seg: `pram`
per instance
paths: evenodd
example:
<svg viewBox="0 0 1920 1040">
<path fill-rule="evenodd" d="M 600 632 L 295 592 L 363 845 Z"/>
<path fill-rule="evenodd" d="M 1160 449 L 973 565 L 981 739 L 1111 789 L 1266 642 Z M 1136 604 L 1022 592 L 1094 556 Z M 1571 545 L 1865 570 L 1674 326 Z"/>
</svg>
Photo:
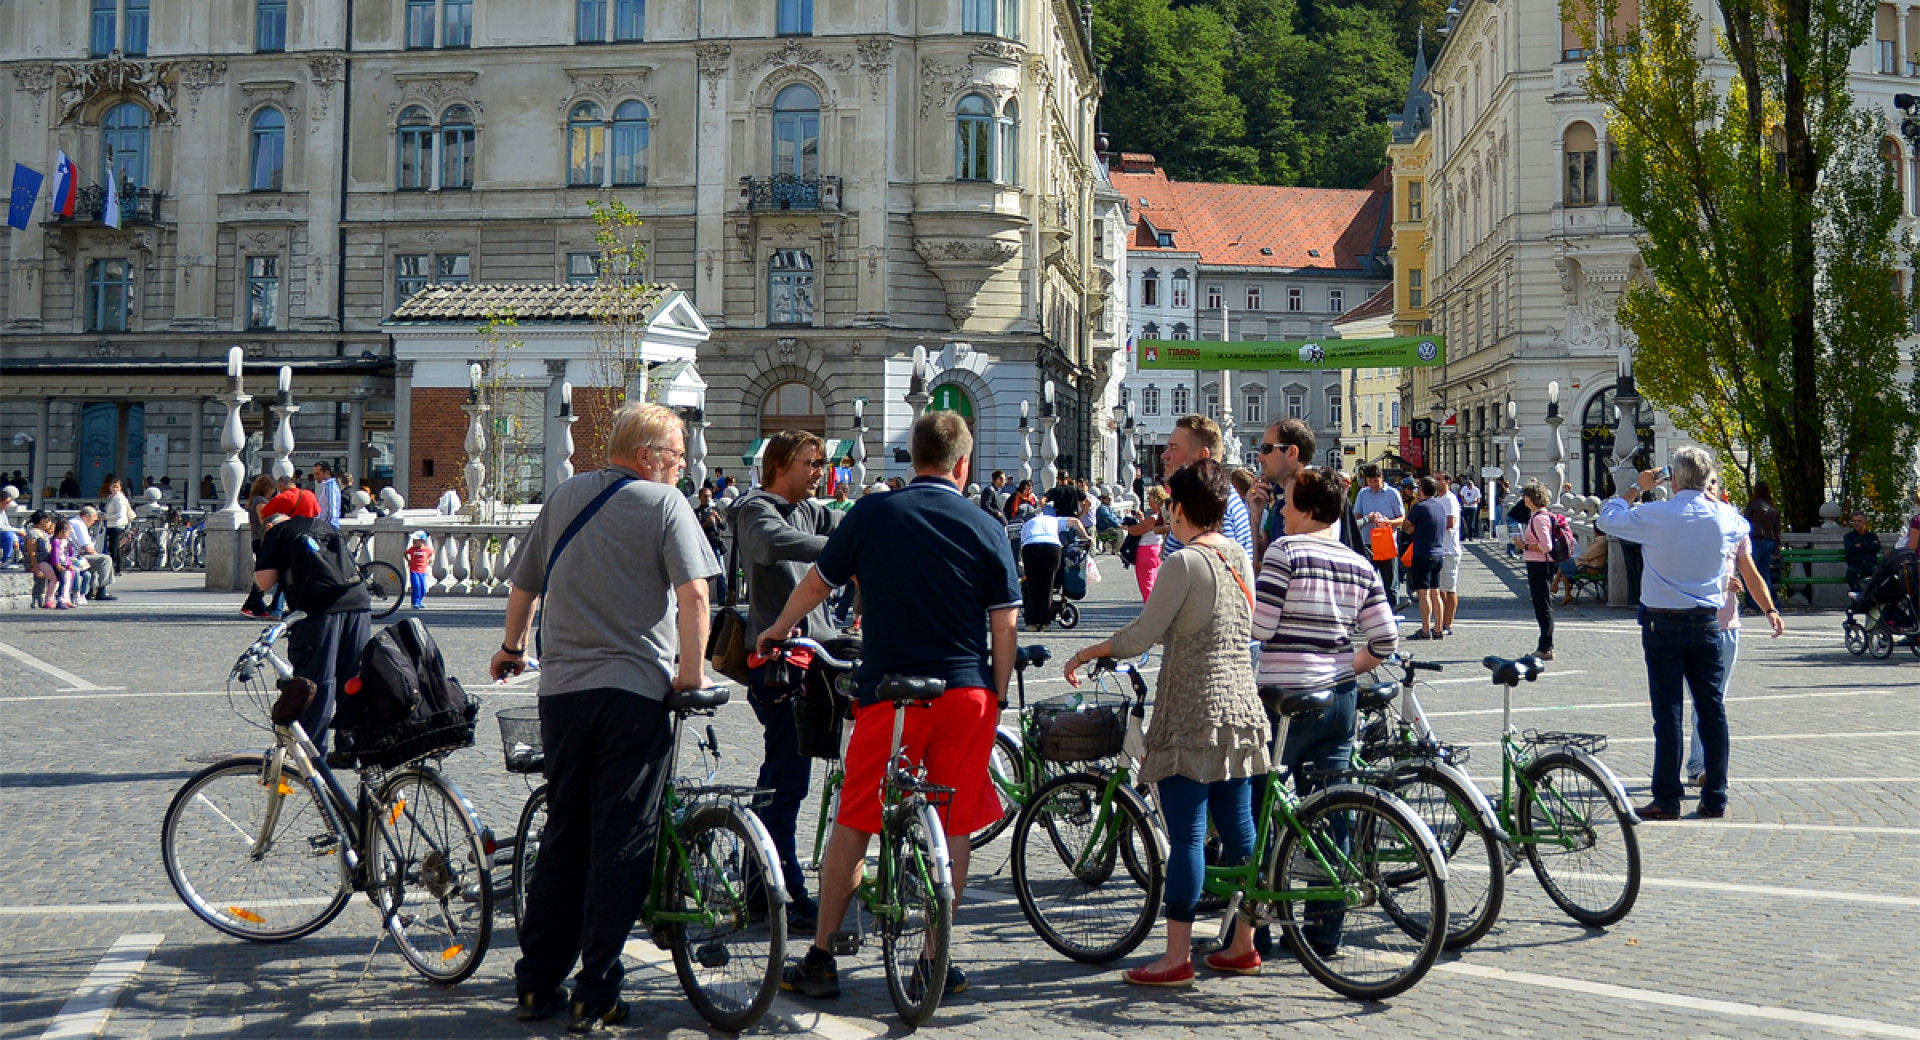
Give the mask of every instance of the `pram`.
<svg viewBox="0 0 1920 1040">
<path fill-rule="evenodd" d="M 1089 549 L 1086 543 L 1076 538 L 1062 537 L 1063 565 L 1053 591 L 1053 617 L 1064 630 L 1076 628 L 1079 618 L 1079 611 L 1074 601 L 1085 598 L 1087 591 L 1087 572 Z"/>
<path fill-rule="evenodd" d="M 1860 592 L 1851 596 L 1843 626 L 1846 647 L 1854 656 L 1865 654 L 1877 659 L 1884 659 L 1891 655 L 1895 646 L 1902 642 L 1920 657 L 1920 561 L 1912 550 L 1899 547 L 1882 559 Z"/>
</svg>

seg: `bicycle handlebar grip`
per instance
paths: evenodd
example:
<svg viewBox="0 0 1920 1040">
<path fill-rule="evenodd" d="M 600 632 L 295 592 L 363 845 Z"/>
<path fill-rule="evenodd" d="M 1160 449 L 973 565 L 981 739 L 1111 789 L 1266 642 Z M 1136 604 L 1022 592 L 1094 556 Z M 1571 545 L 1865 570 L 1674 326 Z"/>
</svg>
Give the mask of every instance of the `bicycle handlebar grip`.
<svg viewBox="0 0 1920 1040">
<path fill-rule="evenodd" d="M 1444 670 L 1441 664 L 1433 662 L 1411 662 L 1412 669 L 1423 671 L 1427 671 L 1440 672 Z"/>
</svg>

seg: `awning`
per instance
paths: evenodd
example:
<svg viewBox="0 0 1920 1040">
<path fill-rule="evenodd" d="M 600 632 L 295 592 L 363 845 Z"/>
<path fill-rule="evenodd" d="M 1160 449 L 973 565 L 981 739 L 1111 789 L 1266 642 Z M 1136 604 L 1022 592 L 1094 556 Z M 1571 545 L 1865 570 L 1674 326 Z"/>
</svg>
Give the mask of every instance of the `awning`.
<svg viewBox="0 0 1920 1040">
<path fill-rule="evenodd" d="M 850 439 L 826 439 L 826 457 L 829 463 L 837 465 L 841 459 L 851 456 L 854 442 Z M 759 438 L 752 443 L 742 457 L 742 464 L 751 467 L 760 465 L 769 438 Z"/>
</svg>

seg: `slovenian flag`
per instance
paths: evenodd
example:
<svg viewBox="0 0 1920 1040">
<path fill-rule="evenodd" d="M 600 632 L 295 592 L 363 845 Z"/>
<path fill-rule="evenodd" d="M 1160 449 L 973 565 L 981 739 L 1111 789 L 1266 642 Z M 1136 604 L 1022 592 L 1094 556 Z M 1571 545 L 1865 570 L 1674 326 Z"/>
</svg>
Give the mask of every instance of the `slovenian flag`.
<svg viewBox="0 0 1920 1040">
<path fill-rule="evenodd" d="M 72 217 L 76 214 L 78 186 L 75 167 L 72 160 L 61 150 L 57 156 L 55 171 L 55 182 L 51 202 L 54 214 L 65 217 Z"/>
</svg>

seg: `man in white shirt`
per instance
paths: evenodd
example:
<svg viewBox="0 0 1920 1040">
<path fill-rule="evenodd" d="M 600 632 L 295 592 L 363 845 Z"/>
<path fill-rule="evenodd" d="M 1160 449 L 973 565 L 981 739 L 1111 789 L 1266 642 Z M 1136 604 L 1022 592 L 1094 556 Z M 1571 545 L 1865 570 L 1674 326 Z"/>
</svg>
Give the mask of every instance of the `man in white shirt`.
<svg viewBox="0 0 1920 1040">
<path fill-rule="evenodd" d="M 1460 502 L 1463 509 L 1463 539 L 1470 541 L 1479 535 L 1479 508 L 1482 498 L 1478 485 L 1471 481 L 1464 481 L 1459 491 Z"/>
<path fill-rule="evenodd" d="M 86 564 L 91 570 L 93 579 L 87 598 L 100 601 L 112 601 L 118 599 L 108 592 L 115 576 L 111 557 L 97 550 L 92 533 L 100 514 L 92 505 L 82 506 L 78 521 L 69 525 L 69 538 L 76 550 L 76 559 Z"/>
<path fill-rule="evenodd" d="M 1441 572 L 1438 585 L 1441 603 L 1440 627 L 1445 636 L 1453 636 L 1452 625 L 1458 606 L 1458 579 L 1462 555 L 1461 532 L 1462 507 L 1460 500 L 1452 491 L 1449 476 L 1439 472 L 1436 476 L 1440 491 L 1436 498 L 1441 504 L 1447 515 L 1441 550 Z"/>
</svg>

